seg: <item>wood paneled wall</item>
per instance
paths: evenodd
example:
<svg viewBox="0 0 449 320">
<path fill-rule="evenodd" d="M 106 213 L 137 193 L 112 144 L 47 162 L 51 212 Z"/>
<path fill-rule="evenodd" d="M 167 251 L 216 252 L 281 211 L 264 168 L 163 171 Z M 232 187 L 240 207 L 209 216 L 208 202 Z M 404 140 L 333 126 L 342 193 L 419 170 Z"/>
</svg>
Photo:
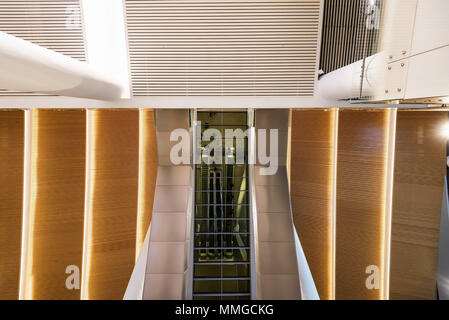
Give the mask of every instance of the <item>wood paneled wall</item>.
<svg viewBox="0 0 449 320">
<path fill-rule="evenodd" d="M 99 109 L 95 110 L 74 109 L 70 110 L 40 109 L 30 111 L 30 127 L 31 155 L 27 161 L 30 165 L 30 183 L 29 208 L 25 222 L 28 227 L 26 251 L 22 252 L 22 214 L 24 170 L 25 112 L 21 110 L 0 110 L 0 299 L 18 299 L 21 284 L 24 290 L 23 298 L 42 299 L 122 299 L 134 265 L 138 248 L 142 243 L 151 220 L 157 168 L 157 156 L 156 137 L 152 110 Z M 82 296 L 80 290 L 67 290 L 66 285 L 66 267 L 73 265 L 83 269 L 88 295 Z M 21 263 L 24 271 L 23 282 L 20 281 Z"/>
<path fill-rule="evenodd" d="M 32 142 L 38 144 L 34 149 L 37 153 L 32 155 L 34 169 L 30 171 L 37 175 L 31 177 L 33 191 L 32 204 L 34 219 L 32 239 L 32 258 L 31 262 L 32 286 L 32 299 L 80 299 L 80 291 L 75 289 L 71 290 L 66 288 L 66 267 L 72 265 L 77 266 L 81 271 L 83 248 L 84 198 L 85 184 L 85 146 L 86 118 L 84 109 L 70 110 L 41 109 L 32 111 L 36 126 Z"/>
<path fill-rule="evenodd" d="M 149 227 L 151 221 L 153 208 L 154 196 L 156 184 L 158 160 L 156 131 L 154 117 L 154 111 L 151 109 L 142 109 L 140 112 L 140 145 L 139 160 L 140 164 L 139 189 L 139 201 L 136 243 L 136 258 L 137 258 Z"/>
<path fill-rule="evenodd" d="M 397 118 L 395 162 L 394 176 L 393 207 L 391 237 L 392 241 L 391 246 L 390 299 L 436 299 L 436 283 L 438 258 L 439 228 L 444 180 L 446 169 L 446 139 L 442 134 L 443 124 L 448 122 L 448 113 L 435 111 L 430 112 L 410 111 L 398 111 Z"/>
<path fill-rule="evenodd" d="M 65 287 L 66 265 L 82 265 L 82 249 L 89 262 L 85 268 L 89 299 L 122 299 L 135 262 L 136 250 L 142 242 L 151 219 L 157 163 L 156 141 L 152 110 L 118 110 L 102 109 L 86 111 L 80 110 L 33 110 L 32 129 L 36 153 L 32 157 L 34 187 L 30 201 L 33 220 L 31 253 L 32 295 L 34 299 L 79 299 L 79 290 L 68 291 Z M 367 265 L 380 265 L 385 244 L 383 231 L 386 191 L 387 111 L 339 110 L 338 115 L 338 144 L 334 146 L 332 128 L 337 113 L 318 110 L 292 112 L 291 157 L 291 190 L 295 223 L 321 297 L 330 298 L 331 270 L 329 270 L 330 248 L 335 245 L 335 280 L 336 299 L 377 299 L 381 297 L 381 290 L 368 290 L 365 286 Z M 440 209 L 445 169 L 446 142 L 440 132 L 443 124 L 448 122 L 447 112 L 398 111 L 397 119 L 392 203 L 390 299 L 435 299 Z M 22 200 L 24 173 L 24 110 L 0 110 L 0 299 L 18 299 L 21 260 Z M 337 182 L 332 180 L 332 166 L 336 156 Z M 330 216 L 333 195 L 336 201 L 335 216 Z M 331 222 L 334 218 L 336 234 L 332 244 Z M 90 171 L 85 168 L 85 154 L 89 155 Z M 88 246 L 84 246 L 83 233 L 87 234 Z M 86 120 L 87 111 L 91 120 L 91 127 Z M 84 197 L 87 189 L 87 207 Z M 89 177 L 85 186 L 85 173 Z"/>
<path fill-rule="evenodd" d="M 389 111 L 375 111 L 345 110 L 330 112 L 312 110 L 310 111 L 293 111 L 292 116 L 291 155 L 291 189 L 295 223 L 321 298 L 332 299 L 332 286 L 335 291 L 334 299 L 380 299 L 382 295 L 381 289 L 368 290 L 365 284 L 367 277 L 366 268 L 372 264 L 382 269 L 385 241 L 385 213 L 388 128 Z"/>
<path fill-rule="evenodd" d="M 93 123 L 92 134 L 95 140 L 89 153 L 93 162 L 93 166 L 89 172 L 91 184 L 90 189 L 90 205 L 89 220 L 91 233 L 89 243 L 89 265 L 87 269 L 88 299 L 122 299 L 135 263 L 135 257 L 137 218 L 139 155 L 139 111 L 130 109 L 98 109 L 90 110 Z"/>
<path fill-rule="evenodd" d="M 19 293 L 20 264 L 21 252 L 22 208 L 23 174 L 24 146 L 24 111 L 20 110 L 0 110 L 0 299 L 18 299 Z"/>
<path fill-rule="evenodd" d="M 346 110 L 340 111 L 339 118 L 337 168 L 337 182 L 336 239 L 336 299 L 381 299 L 381 289 L 367 289 L 365 283 L 368 276 L 365 269 L 372 264 L 381 268 L 383 253 L 383 245 L 384 193 L 386 153 L 387 111 L 377 111 L 371 112 Z"/>
<path fill-rule="evenodd" d="M 293 110 L 292 114 L 291 145 L 291 196 L 294 222 L 310 268 L 321 299 L 333 299 L 333 232 L 332 228 L 333 214 L 333 204 L 332 200 L 334 181 L 335 122 L 338 110 L 325 111 L 321 110 Z"/>
</svg>

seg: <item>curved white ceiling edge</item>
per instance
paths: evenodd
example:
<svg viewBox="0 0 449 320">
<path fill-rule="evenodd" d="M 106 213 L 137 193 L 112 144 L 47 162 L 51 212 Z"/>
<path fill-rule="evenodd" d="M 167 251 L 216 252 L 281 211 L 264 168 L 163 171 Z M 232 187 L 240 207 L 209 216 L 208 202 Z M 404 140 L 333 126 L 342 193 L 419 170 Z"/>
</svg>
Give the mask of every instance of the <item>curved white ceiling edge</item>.
<svg viewBox="0 0 449 320">
<path fill-rule="evenodd" d="M 364 65 L 362 60 L 360 60 L 324 75 L 318 82 L 318 95 L 326 99 L 333 100 L 355 99 L 361 97 L 369 97 L 375 95 L 384 77 L 383 69 L 384 53 L 377 53 L 377 54 L 367 57 Z M 362 73 L 362 69 L 364 69 L 363 82 L 361 81 Z"/>
<path fill-rule="evenodd" d="M 118 79 L 99 70 L 88 64 L 8 34 L 0 31 L 0 88 L 12 90 L 31 92 L 101 100 L 115 100 L 120 98 L 122 94 L 123 88 L 122 82 Z"/>
</svg>

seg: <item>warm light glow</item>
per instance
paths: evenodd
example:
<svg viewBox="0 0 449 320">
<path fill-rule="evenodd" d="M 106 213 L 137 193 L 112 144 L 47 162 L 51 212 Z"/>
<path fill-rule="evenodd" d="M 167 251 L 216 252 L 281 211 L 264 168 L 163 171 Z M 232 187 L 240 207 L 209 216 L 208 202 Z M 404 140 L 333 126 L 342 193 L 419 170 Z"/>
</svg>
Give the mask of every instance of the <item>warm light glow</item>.
<svg viewBox="0 0 449 320">
<path fill-rule="evenodd" d="M 22 230 L 21 259 L 19 299 L 24 300 L 29 300 L 33 299 L 33 276 L 32 271 L 34 247 L 34 226 L 37 180 L 37 174 L 36 165 L 38 152 L 37 148 L 38 144 L 38 110 L 25 110 L 24 137 L 24 168 L 23 197 Z"/>
<path fill-rule="evenodd" d="M 29 202 L 30 184 L 31 150 L 31 110 L 24 110 L 24 168 L 23 172 L 22 215 L 21 245 L 21 260 L 20 273 L 19 296 L 20 300 L 26 299 L 27 266 L 27 254 L 29 219 Z"/>
<path fill-rule="evenodd" d="M 385 148 L 384 152 L 385 156 L 384 179 L 383 188 L 383 211 L 381 226 L 381 233 L 383 236 L 383 241 L 381 249 L 381 277 L 380 298 L 384 300 L 389 300 L 390 270 L 391 235 L 392 211 L 393 186 L 394 180 L 394 160 L 395 152 L 396 130 L 396 125 L 397 109 L 390 109 L 386 111 L 386 125 Z"/>
<path fill-rule="evenodd" d="M 289 192 L 291 192 L 291 180 L 290 182 L 291 176 L 291 141 L 292 127 L 292 123 L 293 111 L 291 108 L 289 111 L 288 129 L 288 133 L 287 152 L 286 171 L 287 175 L 288 187 Z"/>
<path fill-rule="evenodd" d="M 449 122 L 445 122 L 447 123 L 444 123 L 440 130 L 442 137 L 443 137 L 448 140 L 449 140 Z"/>
<path fill-rule="evenodd" d="M 329 221 L 330 225 L 329 230 L 329 265 L 329 276 L 330 282 L 328 287 L 329 289 L 329 295 L 330 299 L 335 299 L 335 277 L 336 255 L 336 219 L 337 175 L 337 165 L 338 143 L 338 131 L 339 113 L 339 109 L 333 109 L 331 112 L 332 117 L 331 121 L 330 130 L 332 156 L 329 177 L 329 190 L 331 202 L 330 201 L 329 216 Z"/>
<path fill-rule="evenodd" d="M 136 238 L 136 249 L 135 258 L 136 262 L 145 239 L 144 220 L 146 209 L 145 204 L 146 186 L 145 182 L 146 172 L 146 160 L 145 145 L 147 142 L 148 137 L 147 136 L 146 124 L 144 120 L 144 109 L 139 109 L 139 158 L 138 181 L 138 210 L 137 215 Z"/>
<path fill-rule="evenodd" d="M 82 300 L 89 300 L 89 282 L 91 267 L 92 245 L 92 212 L 93 210 L 92 205 L 93 201 L 94 179 L 92 178 L 95 168 L 95 143 L 96 139 L 95 124 L 95 116 L 96 114 L 94 110 L 86 110 L 86 140 L 85 171 L 85 192 L 84 215 L 83 255 L 82 270 L 81 295 Z"/>
</svg>

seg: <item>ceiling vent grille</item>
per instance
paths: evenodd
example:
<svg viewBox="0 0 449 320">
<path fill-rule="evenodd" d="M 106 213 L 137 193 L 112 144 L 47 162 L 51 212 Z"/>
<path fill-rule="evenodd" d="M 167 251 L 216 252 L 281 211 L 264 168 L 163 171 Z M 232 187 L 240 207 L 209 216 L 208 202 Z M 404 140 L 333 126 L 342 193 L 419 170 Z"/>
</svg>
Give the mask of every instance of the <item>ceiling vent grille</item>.
<svg viewBox="0 0 449 320">
<path fill-rule="evenodd" d="M 323 26 L 322 35 L 320 63 L 320 69 L 327 73 L 335 70 L 372 55 L 378 52 L 378 42 L 379 28 L 381 24 L 382 10 L 382 0 L 324 0 Z"/>
<path fill-rule="evenodd" d="M 81 9 L 79 0 L 61 0 L 63 1 L 51 0 L 44 1 L 38 0 L 0 0 L 0 30 L 14 36 L 16 36 L 52 50 L 82 61 L 86 60 L 84 40 L 84 34 L 82 24 Z M 17 92 L 0 90 L 0 95 L 4 96 L 19 95 L 36 95 L 33 93 Z"/>
<path fill-rule="evenodd" d="M 133 93 L 134 96 L 313 96 L 316 75 L 319 29 L 320 0 L 292 0 L 286 1 L 270 0 L 254 1 L 232 0 L 225 1 L 203 0 L 126 0 L 127 25 Z"/>
</svg>

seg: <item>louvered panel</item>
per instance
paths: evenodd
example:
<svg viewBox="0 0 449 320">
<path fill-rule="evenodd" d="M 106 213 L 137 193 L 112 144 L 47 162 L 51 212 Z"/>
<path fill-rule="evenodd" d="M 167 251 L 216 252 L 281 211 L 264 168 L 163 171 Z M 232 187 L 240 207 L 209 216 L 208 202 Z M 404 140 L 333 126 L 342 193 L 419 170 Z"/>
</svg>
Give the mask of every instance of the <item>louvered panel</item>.
<svg viewBox="0 0 449 320">
<path fill-rule="evenodd" d="M 177 96 L 214 95 L 274 95 L 309 96 L 313 95 L 318 40 L 320 0 L 250 1 L 231 0 L 225 1 L 201 0 L 169 0 L 163 1 L 141 0 L 126 0 L 126 10 L 133 95 L 141 96 L 173 95 Z"/>
<path fill-rule="evenodd" d="M 14 0 L 10 1 L 2 0 L 0 3 L 0 31 L 2 31 L 71 57 L 82 61 L 86 60 L 84 41 L 84 34 L 81 22 L 81 9 L 79 0 L 66 0 L 62 1 L 52 0 Z M 0 89 L 0 96 L 10 96 L 39 95 L 34 93 L 29 93 L 10 91 Z"/>
<path fill-rule="evenodd" d="M 323 24 L 321 48 L 320 63 L 320 69 L 327 73 L 374 54 L 378 51 L 378 38 L 379 30 L 377 24 L 372 22 L 377 20 L 379 26 L 382 16 L 382 8 L 383 0 L 324 0 Z M 373 7 L 369 7 L 372 3 Z"/>
</svg>

